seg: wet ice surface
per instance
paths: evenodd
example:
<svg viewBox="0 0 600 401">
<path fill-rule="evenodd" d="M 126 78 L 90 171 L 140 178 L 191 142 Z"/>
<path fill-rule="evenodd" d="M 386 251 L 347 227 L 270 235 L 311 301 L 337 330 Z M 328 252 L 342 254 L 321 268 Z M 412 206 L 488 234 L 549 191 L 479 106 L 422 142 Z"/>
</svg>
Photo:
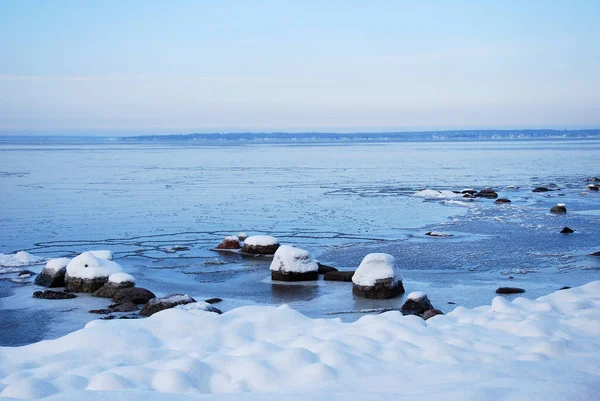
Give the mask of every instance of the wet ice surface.
<svg viewBox="0 0 600 401">
<path fill-rule="evenodd" d="M 221 297 L 224 311 L 244 304 L 287 304 L 312 317 L 337 316 L 350 321 L 362 315 L 356 311 L 400 307 L 405 298 L 381 301 L 353 298 L 350 283 L 329 282 L 295 283 L 271 283 L 268 258 L 244 258 L 238 255 L 211 251 L 225 236 L 240 232 L 274 235 L 284 244 L 293 244 L 310 251 L 317 260 L 353 271 L 368 252 L 385 252 L 396 256 L 407 292 L 425 290 L 435 307 L 447 312 L 457 305 L 472 307 L 490 302 L 498 285 L 526 288 L 525 296 L 535 298 L 567 285 L 572 286 L 600 279 L 600 259 L 585 255 L 599 250 L 600 194 L 587 191 L 583 178 L 600 174 L 594 169 L 600 145 L 598 141 L 556 142 L 438 143 L 201 146 L 131 145 L 74 145 L 46 146 L 0 145 L 1 214 L 0 253 L 9 254 L 21 249 L 45 258 L 75 255 L 88 249 L 111 249 L 124 269 L 135 277 L 137 286 L 149 288 L 159 296 L 185 292 L 199 299 Z M 83 296 L 70 301 L 31 300 L 32 279 L 18 280 L 14 269 L 0 268 L 0 345 L 15 345 L 60 336 L 98 317 L 86 311 L 106 307 L 110 301 Z M 490 186 L 514 202 L 507 205 L 495 205 L 492 200 L 459 201 L 425 200 L 411 195 L 421 189 L 457 190 Z M 533 194 L 530 188 L 555 183 L 562 190 Z M 548 214 L 551 206 L 566 202 L 569 212 L 563 216 Z M 447 238 L 430 238 L 423 234 L 431 230 L 455 234 Z M 574 228 L 575 234 L 558 234 L 563 226 Z M 22 267 L 40 272 L 42 265 Z M 521 186 L 519 190 L 507 190 L 508 184 Z M 176 245 L 190 250 L 172 251 Z"/>
</svg>

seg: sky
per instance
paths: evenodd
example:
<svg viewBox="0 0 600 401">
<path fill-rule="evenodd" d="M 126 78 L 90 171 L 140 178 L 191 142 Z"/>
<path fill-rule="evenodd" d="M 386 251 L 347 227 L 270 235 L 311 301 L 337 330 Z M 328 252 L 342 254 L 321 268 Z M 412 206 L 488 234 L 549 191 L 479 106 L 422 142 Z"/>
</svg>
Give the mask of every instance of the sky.
<svg viewBox="0 0 600 401">
<path fill-rule="evenodd" d="M 205 132 L 374 132 L 463 129 L 600 128 L 600 0 L 540 1 L 440 1 L 417 0 L 411 1 L 151 1 L 58 1 L 0 0 L 0 134 L 34 133 L 39 134 L 157 134 Z"/>
</svg>

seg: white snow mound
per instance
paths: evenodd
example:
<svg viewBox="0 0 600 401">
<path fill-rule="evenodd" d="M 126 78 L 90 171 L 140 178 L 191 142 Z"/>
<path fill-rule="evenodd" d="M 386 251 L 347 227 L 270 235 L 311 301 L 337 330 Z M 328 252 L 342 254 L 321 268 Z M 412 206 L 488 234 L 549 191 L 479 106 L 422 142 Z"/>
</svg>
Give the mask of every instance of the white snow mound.
<svg viewBox="0 0 600 401">
<path fill-rule="evenodd" d="M 127 282 L 130 282 L 135 283 L 135 278 L 131 275 L 127 273 L 121 272 L 117 272 L 119 273 L 114 273 L 109 276 L 108 280 L 110 283 L 119 284 Z"/>
<path fill-rule="evenodd" d="M 425 298 L 428 296 L 423 292 L 419 291 L 414 291 L 416 292 L 412 292 L 407 296 L 407 300 L 414 300 L 414 301 Z"/>
<path fill-rule="evenodd" d="M 308 251 L 288 245 L 281 245 L 274 254 L 273 260 L 270 266 L 270 270 L 285 273 L 305 273 L 318 271 L 318 264 L 310 257 L 310 253 Z"/>
<path fill-rule="evenodd" d="M 71 260 L 72 259 L 66 258 L 56 258 L 52 259 L 49 259 L 44 268 L 44 270 L 48 271 L 48 273 L 54 273 L 59 271 L 65 268 Z"/>
<path fill-rule="evenodd" d="M 260 235 L 256 235 L 258 236 L 251 236 L 247 238 L 244 242 L 246 245 L 255 246 L 270 246 L 274 245 L 279 244 L 279 243 L 278 239 L 272 236 Z"/>
<path fill-rule="evenodd" d="M 416 192 L 412 196 L 428 199 L 445 199 L 462 198 L 464 194 L 458 194 L 448 190 L 442 190 L 440 191 L 436 190 L 427 189 Z"/>
<path fill-rule="evenodd" d="M 114 258 L 113 252 L 109 250 L 92 250 L 88 252 L 92 253 L 95 257 L 102 259 L 111 260 L 111 262 Z"/>
<path fill-rule="evenodd" d="M 71 277 L 85 279 L 91 279 L 103 277 L 108 277 L 114 273 L 120 272 L 124 269 L 117 263 L 109 260 L 96 257 L 92 252 L 84 252 L 71 260 L 67 265 L 66 270 L 66 274 Z"/>
<path fill-rule="evenodd" d="M 42 263 L 45 259 L 29 253 L 25 251 L 19 251 L 13 254 L 8 254 L 0 253 L 0 267 L 20 267 L 38 264 Z"/>
<path fill-rule="evenodd" d="M 383 253 L 372 253 L 367 255 L 366 255 L 352 277 L 352 282 L 357 285 L 364 286 L 371 286 L 375 284 L 377 280 L 393 278 L 393 283 L 401 282 L 401 277 L 397 268 L 395 258 L 391 255 Z"/>
<path fill-rule="evenodd" d="M 0 347 L 0 398 L 43 399 L 48 401 L 113 400 L 147 401 L 199 399 L 213 401 L 232 400 L 269 401 L 313 400 L 320 401 L 423 400 L 446 401 L 543 400 L 564 401 L 597 399 L 600 374 L 600 281 L 580 287 L 556 292 L 536 300 L 517 298 L 511 302 L 497 296 L 490 305 L 469 309 L 459 307 L 449 313 L 427 321 L 415 316 L 404 316 L 397 311 L 365 316 L 353 323 L 344 323 L 339 319 L 311 319 L 288 307 L 246 306 L 218 315 L 187 306 L 163 311 L 143 320 L 94 320 L 80 330 L 59 338 L 20 347 Z"/>
</svg>

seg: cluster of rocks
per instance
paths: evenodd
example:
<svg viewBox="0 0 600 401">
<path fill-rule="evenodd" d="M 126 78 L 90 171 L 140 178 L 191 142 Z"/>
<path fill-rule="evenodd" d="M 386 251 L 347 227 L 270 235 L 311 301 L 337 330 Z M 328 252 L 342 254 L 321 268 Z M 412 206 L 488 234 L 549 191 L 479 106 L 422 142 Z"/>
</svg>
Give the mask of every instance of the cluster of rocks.
<svg viewBox="0 0 600 401">
<path fill-rule="evenodd" d="M 248 236 L 244 233 L 240 233 L 235 236 L 226 236 L 222 242 L 216 246 L 215 250 L 220 251 L 236 251 L 243 255 L 251 255 L 255 256 L 264 255 L 274 255 L 280 245 L 278 240 L 275 237 L 263 235 L 252 236 Z"/>
</svg>

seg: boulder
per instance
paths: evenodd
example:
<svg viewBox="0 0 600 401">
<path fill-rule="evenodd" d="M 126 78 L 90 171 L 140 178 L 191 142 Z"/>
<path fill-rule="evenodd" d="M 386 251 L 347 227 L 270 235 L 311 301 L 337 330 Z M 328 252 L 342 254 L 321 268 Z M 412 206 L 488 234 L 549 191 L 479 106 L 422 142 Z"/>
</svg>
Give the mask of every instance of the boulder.
<svg viewBox="0 0 600 401">
<path fill-rule="evenodd" d="M 463 194 L 474 195 L 478 192 L 474 189 L 469 188 L 468 189 L 464 189 L 459 193 Z"/>
<path fill-rule="evenodd" d="M 477 197 L 481 197 L 490 199 L 494 199 L 498 197 L 498 194 L 492 189 L 488 187 L 485 188 L 478 192 L 473 196 Z"/>
<path fill-rule="evenodd" d="M 404 293 L 404 289 L 397 265 L 394 257 L 388 254 L 382 253 L 371 253 L 364 258 L 354 274 L 352 278 L 354 295 L 365 298 L 384 299 L 394 297 Z"/>
<path fill-rule="evenodd" d="M 323 279 L 326 281 L 335 281 L 348 282 L 352 282 L 352 278 L 355 272 L 353 271 L 333 271 L 324 274 Z"/>
<path fill-rule="evenodd" d="M 595 256 L 600 257 L 600 251 L 599 251 L 597 252 L 595 252 L 588 255 L 590 256 Z"/>
<path fill-rule="evenodd" d="M 66 267 L 70 260 L 69 258 L 56 258 L 48 261 L 40 274 L 36 278 L 34 282 L 37 285 L 43 286 L 51 288 L 60 287 L 65 287 L 65 279 Z"/>
<path fill-rule="evenodd" d="M 215 297 L 216 298 L 211 298 L 203 301 L 209 304 L 213 304 L 222 302 L 222 300 L 221 298 Z"/>
<path fill-rule="evenodd" d="M 504 198 L 500 198 L 495 201 L 496 204 L 504 204 L 511 203 L 511 200 Z"/>
<path fill-rule="evenodd" d="M 156 298 L 155 294 L 148 290 L 143 288 L 133 287 L 119 289 L 112 298 L 112 301 L 116 304 L 130 303 L 139 304 L 144 304 L 152 299 Z"/>
<path fill-rule="evenodd" d="M 136 304 L 131 302 L 125 302 L 127 303 L 109 305 L 109 309 L 113 312 L 129 312 L 138 311 L 138 308 Z"/>
<path fill-rule="evenodd" d="M 323 274 L 323 275 L 330 272 L 335 272 L 339 270 L 335 268 L 334 267 L 323 264 L 317 261 L 318 269 L 318 274 Z"/>
<path fill-rule="evenodd" d="M 115 297 L 118 291 L 125 288 L 129 288 L 134 286 L 135 280 L 132 276 L 126 273 L 120 272 L 122 273 L 116 273 L 109 276 L 108 282 L 99 289 L 92 294 L 92 295 L 96 297 L 111 298 Z"/>
<path fill-rule="evenodd" d="M 422 316 L 423 320 L 427 320 L 437 315 L 443 315 L 443 312 L 438 309 L 434 309 L 436 308 L 425 311 Z"/>
<path fill-rule="evenodd" d="M 63 299 L 71 299 L 76 297 L 76 295 L 72 293 L 64 291 L 63 291 L 44 290 L 46 291 L 37 291 L 33 293 L 33 298 L 44 299 L 56 300 Z"/>
<path fill-rule="evenodd" d="M 454 234 L 439 232 L 434 231 L 430 231 L 425 233 L 426 236 L 437 237 L 453 237 L 454 235 Z"/>
<path fill-rule="evenodd" d="M 501 287 L 496 290 L 497 295 L 498 294 L 512 294 L 523 293 L 526 291 L 525 290 L 521 288 L 507 287 Z"/>
<path fill-rule="evenodd" d="M 536 193 L 543 192 L 548 192 L 549 190 L 549 188 L 545 187 L 537 187 L 533 189 L 532 192 Z"/>
<path fill-rule="evenodd" d="M 178 305 L 183 305 L 196 302 L 196 300 L 186 294 L 174 294 L 164 297 L 151 299 L 144 305 L 140 311 L 140 315 L 145 316 L 150 316 L 158 312 L 163 310 L 172 308 Z"/>
<path fill-rule="evenodd" d="M 402 305 L 401 309 L 402 315 L 412 315 L 423 316 L 424 312 L 429 310 L 434 309 L 426 294 L 422 292 L 413 292 L 408 295 L 406 302 Z"/>
<path fill-rule="evenodd" d="M 308 251 L 288 245 L 281 245 L 274 254 L 273 260 L 270 266 L 272 280 L 281 281 L 309 281 L 318 279 L 318 266 L 316 262 L 312 260 Z"/>
<path fill-rule="evenodd" d="M 224 249 L 228 250 L 235 249 L 241 249 L 239 237 L 235 236 L 226 236 L 222 242 L 218 245 L 217 245 L 216 249 Z"/>
<path fill-rule="evenodd" d="M 564 286 L 560 288 L 559 291 L 562 290 L 566 290 L 572 288 L 569 286 Z"/>
<path fill-rule="evenodd" d="M 18 277 L 21 278 L 25 279 L 37 274 L 37 273 L 34 272 L 29 270 L 23 270 L 18 273 Z"/>
<path fill-rule="evenodd" d="M 264 254 L 265 255 L 272 255 L 276 252 L 279 247 L 279 241 L 275 237 L 259 235 L 260 236 L 250 236 L 244 241 L 244 245 L 241 250 L 244 253 L 258 255 Z"/>
<path fill-rule="evenodd" d="M 99 289 L 107 282 L 110 275 L 122 271 L 122 267 L 118 264 L 110 260 L 97 257 L 91 252 L 84 252 L 71 260 L 66 266 L 65 283 L 67 289 L 71 291 L 92 293 Z"/>
<path fill-rule="evenodd" d="M 551 208 L 550 212 L 554 214 L 562 214 L 567 213 L 567 209 L 565 204 L 561 203 L 560 203 Z"/>
<path fill-rule="evenodd" d="M 593 191 L 599 191 L 600 187 L 599 185 L 595 184 L 591 184 L 587 185 L 588 190 Z"/>
<path fill-rule="evenodd" d="M 237 234 L 237 239 L 238 237 L 239 241 L 245 241 L 248 237 L 248 236 L 245 232 L 241 232 Z"/>
<path fill-rule="evenodd" d="M 562 234 L 567 234 L 574 233 L 574 230 L 568 227 L 564 227 L 560 232 Z"/>
</svg>

